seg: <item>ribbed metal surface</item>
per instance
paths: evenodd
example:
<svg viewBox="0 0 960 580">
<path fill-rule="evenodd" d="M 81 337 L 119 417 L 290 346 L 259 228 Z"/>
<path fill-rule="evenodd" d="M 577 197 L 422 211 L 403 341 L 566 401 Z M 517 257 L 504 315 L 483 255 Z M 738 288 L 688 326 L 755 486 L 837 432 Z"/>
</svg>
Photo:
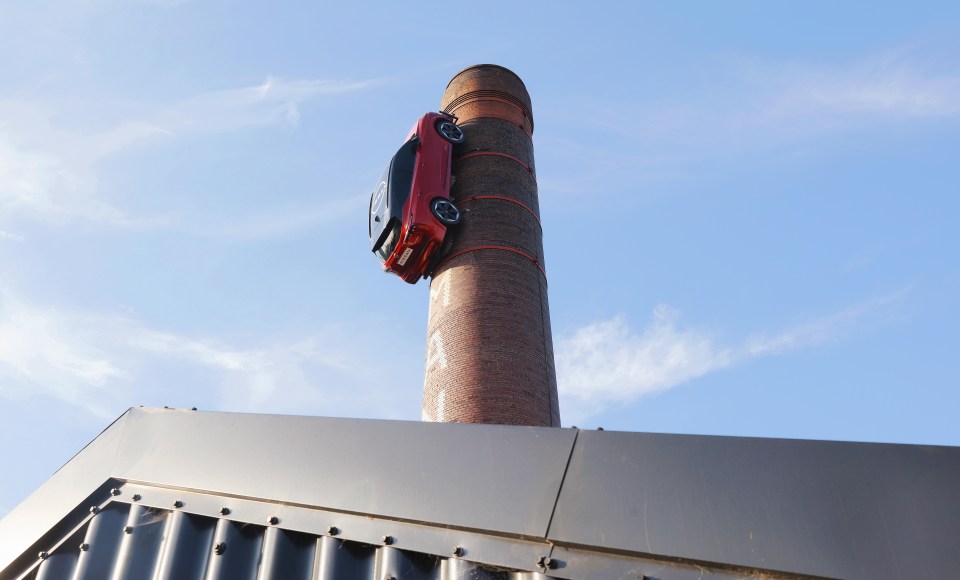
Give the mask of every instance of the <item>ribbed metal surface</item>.
<svg viewBox="0 0 960 580">
<path fill-rule="evenodd" d="M 113 501 L 70 538 L 79 542 L 65 541 L 22 578 L 33 580 L 347 580 L 355 579 L 436 580 L 531 580 L 548 578 L 540 573 L 488 569 L 471 562 L 404 550 L 384 545 L 379 546 L 289 530 L 269 525 L 258 525 Z"/>
</svg>

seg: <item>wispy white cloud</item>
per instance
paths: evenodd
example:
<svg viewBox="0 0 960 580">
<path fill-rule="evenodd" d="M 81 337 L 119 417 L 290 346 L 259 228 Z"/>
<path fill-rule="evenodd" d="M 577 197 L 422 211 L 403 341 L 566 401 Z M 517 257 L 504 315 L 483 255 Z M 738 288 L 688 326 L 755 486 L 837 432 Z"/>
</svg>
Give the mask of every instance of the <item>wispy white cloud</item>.
<svg viewBox="0 0 960 580">
<path fill-rule="evenodd" d="M 902 298 L 910 289 L 905 289 L 773 334 L 756 334 L 739 344 L 723 345 L 706 330 L 680 327 L 679 313 L 662 304 L 654 309 L 651 322 L 641 333 L 635 333 L 622 316 L 589 324 L 557 340 L 556 359 L 559 391 L 566 408 L 566 420 L 575 422 L 600 412 L 612 405 L 630 403 L 642 397 L 664 391 L 706 375 L 741 364 L 758 357 L 774 355 L 846 338 L 864 322 L 865 317 Z"/>
<path fill-rule="evenodd" d="M 739 355 L 741 359 L 777 354 L 841 339 L 853 333 L 863 322 L 866 316 L 898 301 L 912 290 L 908 287 L 890 294 L 867 300 L 861 303 L 801 325 L 792 327 L 772 335 L 758 334 L 749 338 L 740 349 Z"/>
<path fill-rule="evenodd" d="M 544 127 L 554 127 L 551 133 L 541 133 L 538 162 L 545 167 L 543 187 L 555 192 L 581 193 L 585 190 L 617 190 L 617 184 L 633 184 L 638 180 L 685 179 L 706 173 L 706 162 L 788 146 L 793 147 L 823 136 L 839 136 L 861 132 L 920 130 L 960 119 L 960 70 L 950 63 L 941 63 L 907 51 L 877 53 L 849 63 L 781 62 L 740 57 L 717 60 L 694 91 L 686 88 L 680 97 L 668 86 L 669 100 L 602 100 L 587 94 L 548 101 L 540 107 Z M 556 127 L 566 128 L 568 135 L 561 134 Z"/>
<path fill-rule="evenodd" d="M 152 5 L 164 8 L 171 8 L 188 2 L 190 0 L 124 0 L 136 5 L 141 4 Z"/>
<path fill-rule="evenodd" d="M 764 139 L 791 139 L 821 132 L 840 132 L 880 125 L 887 121 L 917 121 L 930 118 L 960 118 L 960 71 L 954 67 L 935 66 L 920 57 L 902 51 L 873 54 L 851 63 L 777 62 L 730 58 L 699 99 L 655 111 L 646 123 L 662 135 L 674 131 L 678 123 L 696 129 L 690 123 L 702 124 L 705 131 L 722 131 L 717 137 L 743 136 Z"/>
<path fill-rule="evenodd" d="M 73 218 L 78 218 L 118 225 L 131 225 L 140 222 L 127 216 L 117 208 L 93 195 L 94 176 L 90 167 L 71 165 L 56 153 L 17 146 L 0 133 L 0 218 L 9 221 L 14 217 L 26 215 L 56 221 Z"/>
<path fill-rule="evenodd" d="M 48 0 L 44 4 L 49 6 L 73 8 L 78 11 L 89 11 L 126 5 L 129 6 L 155 6 L 161 8 L 170 8 L 187 2 L 190 0 Z"/>
<path fill-rule="evenodd" d="M 717 370 L 731 366 L 738 357 L 734 349 L 718 345 L 708 334 L 696 329 L 677 329 L 677 312 L 661 304 L 654 309 L 651 323 L 639 334 L 635 334 L 622 316 L 590 324 L 557 341 L 556 356 L 559 394 L 570 412 L 565 412 L 568 421 L 596 414 L 614 402 L 630 402 L 642 396 L 665 390 Z"/>
<path fill-rule="evenodd" d="M 0 230 L 0 240 L 7 240 L 17 242 L 23 241 L 25 238 L 21 235 L 3 230 Z"/>
<path fill-rule="evenodd" d="M 271 125 L 297 126 L 300 119 L 299 107 L 305 102 L 320 96 L 352 92 L 372 88 L 378 84 L 377 80 L 350 81 L 318 80 L 285 80 L 269 77 L 262 83 L 251 86 L 201 93 L 158 111 L 146 124 L 150 126 L 159 127 L 170 134 L 179 135 L 194 133 L 223 132 L 258 126 Z"/>
<path fill-rule="evenodd" d="M 0 291 L 0 398 L 19 399 L 41 394 L 51 396 L 101 417 L 113 417 L 126 407 L 160 395 L 191 405 L 208 405 L 220 409 L 245 411 L 392 416 L 393 394 L 376 392 L 382 388 L 367 360 L 367 345 L 374 341 L 363 324 L 347 328 L 333 323 L 310 335 L 287 340 L 257 339 L 241 347 L 216 338 L 196 337 L 150 328 L 131 316 L 38 307 L 17 299 L 9 290 Z"/>
<path fill-rule="evenodd" d="M 7 292 L 0 294 L 0 378 L 0 396 L 7 398 L 23 398 L 35 390 L 44 390 L 63 401 L 80 406 L 94 413 L 105 415 L 105 409 L 95 401 L 100 399 L 94 395 L 110 382 L 125 377 L 124 371 L 99 348 L 85 340 L 83 329 L 88 320 L 68 320 L 56 309 L 33 309 L 26 306 Z"/>
<path fill-rule="evenodd" d="M 325 224 L 332 223 L 351 215 L 359 215 L 365 210 L 369 195 L 362 194 L 325 201 L 311 207 L 296 207 L 265 211 L 254 215 L 236 216 L 214 216 L 191 223 L 191 233 L 212 237 L 226 241 L 248 241 L 275 238 L 296 233 Z"/>
<path fill-rule="evenodd" d="M 959 71 L 927 72 L 914 64 L 883 59 L 873 59 L 842 69 L 792 68 L 776 73 L 781 89 L 763 113 L 769 118 L 784 117 L 808 117 L 820 115 L 846 115 L 884 117 L 954 117 L 960 114 L 960 75 Z M 850 118 L 851 124 L 861 119 Z"/>
<path fill-rule="evenodd" d="M 285 80 L 269 77 L 263 83 L 237 88 L 204 92 L 172 103 L 141 106 L 139 117 L 122 121 L 102 129 L 70 130 L 61 121 L 77 108 L 67 104 L 46 104 L 24 101 L 0 101 L 0 216 L 7 221 L 16 217 L 52 220 L 80 219 L 128 227 L 154 227 L 169 222 L 168 216 L 141 218 L 128 215 L 113 202 L 107 201 L 99 190 L 98 165 L 105 158 L 156 142 L 199 135 L 219 134 L 267 126 L 296 126 L 299 122 L 301 104 L 320 96 L 362 90 L 376 85 L 377 81 Z M 85 110 L 84 115 L 93 118 L 110 112 L 110 103 L 102 103 L 102 111 Z"/>
</svg>

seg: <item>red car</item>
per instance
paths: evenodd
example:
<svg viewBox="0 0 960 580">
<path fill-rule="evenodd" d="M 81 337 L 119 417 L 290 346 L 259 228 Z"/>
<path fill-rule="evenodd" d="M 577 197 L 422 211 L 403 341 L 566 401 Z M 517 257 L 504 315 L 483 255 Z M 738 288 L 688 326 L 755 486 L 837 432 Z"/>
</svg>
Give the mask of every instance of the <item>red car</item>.
<svg viewBox="0 0 960 580">
<path fill-rule="evenodd" d="M 388 164 L 371 196 L 369 210 L 369 234 L 372 250 L 382 262 L 384 271 L 393 273 L 412 284 L 428 274 L 433 259 L 444 238 L 448 227 L 458 224 L 461 216 L 458 209 L 450 200 L 452 145 L 463 142 L 464 135 L 453 116 L 442 113 L 426 113 L 413 127 L 404 143 Z"/>
</svg>

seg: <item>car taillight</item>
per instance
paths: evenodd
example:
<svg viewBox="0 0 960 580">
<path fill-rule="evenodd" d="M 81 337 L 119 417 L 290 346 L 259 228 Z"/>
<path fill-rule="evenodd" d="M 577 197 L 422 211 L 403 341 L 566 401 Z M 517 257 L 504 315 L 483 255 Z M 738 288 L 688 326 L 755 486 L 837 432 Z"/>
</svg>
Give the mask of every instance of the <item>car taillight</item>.
<svg viewBox="0 0 960 580">
<path fill-rule="evenodd" d="M 417 244 L 422 240 L 422 236 L 413 229 L 411 229 L 408 233 L 406 237 L 406 245 L 413 245 Z"/>
</svg>

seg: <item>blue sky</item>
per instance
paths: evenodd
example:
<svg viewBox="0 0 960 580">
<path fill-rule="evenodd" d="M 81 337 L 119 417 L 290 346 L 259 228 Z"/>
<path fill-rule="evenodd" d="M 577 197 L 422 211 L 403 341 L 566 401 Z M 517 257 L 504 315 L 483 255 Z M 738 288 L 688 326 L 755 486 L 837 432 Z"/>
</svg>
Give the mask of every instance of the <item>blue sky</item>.
<svg viewBox="0 0 960 580">
<path fill-rule="evenodd" d="M 957 334 L 960 323 L 960 234 L 960 6 L 955 3 L 625 3 L 489 2 L 461 14 L 450 3 L 356 5 L 302 2 L 240 3 L 223 0 L 42 0 L 0 3 L 0 213 L 0 456 L 9 473 L 0 480 L 0 516 L 17 504 L 126 408 L 135 405 L 417 420 L 420 412 L 428 288 L 384 275 L 368 249 L 364 216 L 370 188 L 417 116 L 436 108 L 448 79 L 465 66 L 489 61 L 516 70 L 530 90 L 563 424 L 636 431 L 960 445 Z"/>
</svg>

